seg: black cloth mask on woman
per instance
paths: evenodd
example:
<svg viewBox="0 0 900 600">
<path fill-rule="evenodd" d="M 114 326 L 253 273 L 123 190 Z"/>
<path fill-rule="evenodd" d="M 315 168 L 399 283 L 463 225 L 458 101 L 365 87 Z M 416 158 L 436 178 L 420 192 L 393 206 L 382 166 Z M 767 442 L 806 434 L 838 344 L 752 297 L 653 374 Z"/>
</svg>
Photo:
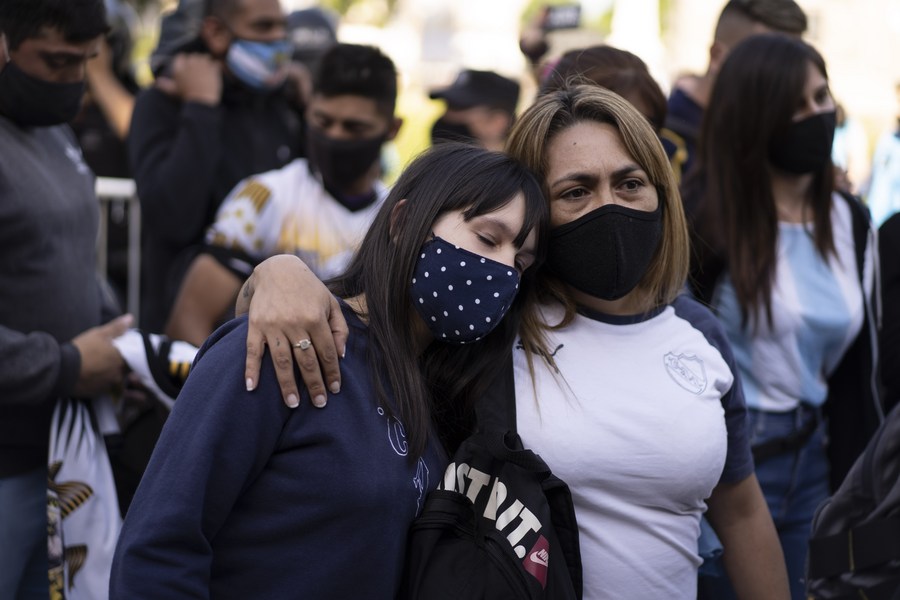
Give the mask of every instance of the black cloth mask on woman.
<svg viewBox="0 0 900 600">
<path fill-rule="evenodd" d="M 563 282 L 582 292 L 604 300 L 616 300 L 628 294 L 643 278 L 659 244 L 662 234 L 662 199 L 655 211 L 637 210 L 614 204 L 604 205 L 567 224 L 561 225 L 552 230 L 547 264 L 551 271 Z"/>
<path fill-rule="evenodd" d="M 774 166 L 793 174 L 803 174 L 817 172 L 826 166 L 831 159 L 832 149 L 836 126 L 836 113 L 832 111 L 813 115 L 800 121 L 792 122 L 783 134 L 774 138 L 769 147 L 769 158 Z"/>
<path fill-rule="evenodd" d="M 379 159 L 381 148 L 386 140 L 386 133 L 375 137 L 353 140 L 337 140 L 326 135 L 320 128 L 310 125 L 307 134 L 310 163 L 321 175 L 326 186 L 341 191 L 358 181 L 375 163 Z"/>
<path fill-rule="evenodd" d="M 0 113 L 22 126 L 31 127 L 40 127 L 57 125 L 69 122 L 78 114 L 85 88 L 84 81 L 69 83 L 50 82 L 31 76 L 10 61 L 6 63 L 0 74 Z"/>
</svg>

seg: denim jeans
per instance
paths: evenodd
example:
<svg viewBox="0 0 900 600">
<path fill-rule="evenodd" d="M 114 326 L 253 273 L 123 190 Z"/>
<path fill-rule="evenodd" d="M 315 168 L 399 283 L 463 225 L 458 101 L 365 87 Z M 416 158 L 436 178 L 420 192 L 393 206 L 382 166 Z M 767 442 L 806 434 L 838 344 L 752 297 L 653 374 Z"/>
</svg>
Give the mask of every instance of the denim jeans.
<svg viewBox="0 0 900 600">
<path fill-rule="evenodd" d="M 792 600 L 805 600 L 804 571 L 812 519 L 817 508 L 829 495 L 829 468 L 826 452 L 825 424 L 820 420 L 819 425 L 802 448 L 758 462 L 755 471 L 779 536 L 786 563 Z M 800 429 L 816 416 L 817 409 L 802 404 L 798 409 L 784 413 L 778 413 L 748 409 L 748 429 L 751 446 L 785 437 Z M 698 598 L 713 600 L 728 600 L 736 597 L 726 577 L 701 577 Z"/>
<path fill-rule="evenodd" d="M 23 474 L 9 477 L 0 477 L 0 598 L 14 600 L 47 600 L 49 596 L 48 564 L 47 468 L 40 468 Z"/>
<path fill-rule="evenodd" d="M 797 451 L 770 458 L 756 465 L 756 474 L 780 538 L 786 562 L 792 598 L 798 600 L 805 598 L 804 581 L 804 572 L 812 520 L 817 508 L 829 495 L 829 467 L 826 451 L 825 423 L 821 421 L 804 446 Z M 748 421 L 751 445 L 787 435 L 801 428 L 810 420 L 815 418 L 815 409 L 802 405 L 797 410 L 786 413 L 777 413 L 748 410 Z"/>
</svg>

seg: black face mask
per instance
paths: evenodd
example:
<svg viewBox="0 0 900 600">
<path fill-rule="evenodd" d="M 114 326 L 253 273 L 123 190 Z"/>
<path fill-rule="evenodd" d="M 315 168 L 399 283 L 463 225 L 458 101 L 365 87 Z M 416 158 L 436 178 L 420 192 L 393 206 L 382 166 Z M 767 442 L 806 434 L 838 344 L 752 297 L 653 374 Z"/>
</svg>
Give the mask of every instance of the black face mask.
<svg viewBox="0 0 900 600">
<path fill-rule="evenodd" d="M 326 186 L 339 191 L 345 190 L 357 182 L 373 165 L 379 159 L 381 147 L 386 140 L 386 135 L 357 140 L 335 140 L 314 126 L 309 126 L 307 134 L 309 157 L 312 165 L 321 175 Z"/>
<path fill-rule="evenodd" d="M 655 253 L 662 235 L 662 199 L 658 208 L 651 212 L 637 210 L 614 204 L 605 205 L 551 231 L 551 242 L 549 248 L 548 267 L 563 282 L 582 292 L 604 300 L 616 300 L 631 292 L 644 276 Z"/>
<path fill-rule="evenodd" d="M 431 135 L 432 144 L 451 141 L 458 142 L 471 143 L 475 141 L 475 137 L 472 133 L 470 128 L 464 123 L 448 122 L 445 117 L 441 117 L 434 124 L 432 128 Z"/>
<path fill-rule="evenodd" d="M 803 174 L 816 172 L 824 168 L 830 162 L 836 125 L 836 112 L 828 112 L 814 115 L 800 121 L 793 122 L 783 134 L 772 140 L 769 149 L 769 159 L 774 166 L 793 174 Z"/>
<path fill-rule="evenodd" d="M 7 62 L 0 74 L 0 113 L 22 126 L 37 127 L 57 125 L 71 121 L 79 112 L 85 88 L 84 81 L 72 83 L 55 83 L 36 78 L 24 72 L 12 62 Z"/>
</svg>

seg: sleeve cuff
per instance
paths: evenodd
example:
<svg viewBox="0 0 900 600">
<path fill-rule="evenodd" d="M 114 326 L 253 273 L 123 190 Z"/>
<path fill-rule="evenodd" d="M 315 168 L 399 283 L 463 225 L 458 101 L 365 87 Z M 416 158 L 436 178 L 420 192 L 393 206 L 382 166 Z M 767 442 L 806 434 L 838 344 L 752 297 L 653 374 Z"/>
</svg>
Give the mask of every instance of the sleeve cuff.
<svg viewBox="0 0 900 600">
<path fill-rule="evenodd" d="M 252 274 L 253 270 L 261 261 L 238 249 L 227 248 L 213 244 L 207 244 L 203 247 L 202 252 L 208 254 L 213 258 L 221 265 L 239 278 L 242 282 Z"/>
</svg>

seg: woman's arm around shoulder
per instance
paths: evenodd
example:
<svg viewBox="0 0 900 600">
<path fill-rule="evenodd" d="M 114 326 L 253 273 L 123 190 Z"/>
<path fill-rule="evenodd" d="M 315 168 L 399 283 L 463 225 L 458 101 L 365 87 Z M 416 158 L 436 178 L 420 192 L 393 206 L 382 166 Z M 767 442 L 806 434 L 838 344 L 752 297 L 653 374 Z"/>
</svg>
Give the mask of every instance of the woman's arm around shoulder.
<svg viewBox="0 0 900 600">
<path fill-rule="evenodd" d="M 265 349 L 268 345 L 284 401 L 289 406 L 296 406 L 299 401 L 298 384 L 292 364 L 297 363 L 306 388 L 315 406 L 325 407 L 328 393 L 339 394 L 341 383 L 339 356 L 343 356 L 349 331 L 337 300 L 301 259 L 291 255 L 279 255 L 268 259 L 257 266 L 238 294 L 236 314 L 248 313 L 249 324 L 246 342 L 246 363 L 245 370 L 246 388 L 251 391 L 257 386 Z M 304 349 L 296 345 L 302 340 L 309 340 Z"/>
</svg>

